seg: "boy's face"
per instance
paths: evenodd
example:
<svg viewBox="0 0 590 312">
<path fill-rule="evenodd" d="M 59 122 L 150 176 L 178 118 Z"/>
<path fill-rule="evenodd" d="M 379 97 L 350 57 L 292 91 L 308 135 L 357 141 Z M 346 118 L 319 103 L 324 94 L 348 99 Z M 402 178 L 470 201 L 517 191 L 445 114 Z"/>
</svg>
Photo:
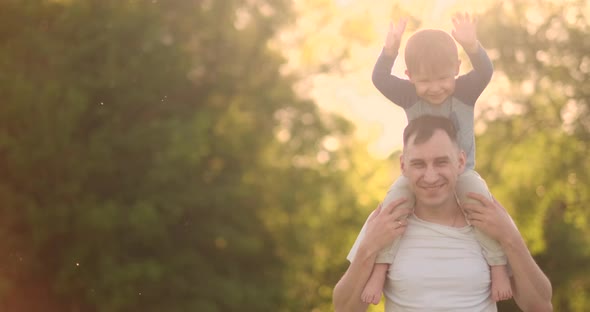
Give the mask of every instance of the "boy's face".
<svg viewBox="0 0 590 312">
<path fill-rule="evenodd" d="M 418 96 L 431 104 L 435 104 L 435 105 L 443 103 L 446 99 L 454 93 L 455 89 L 455 78 L 458 74 L 460 64 L 447 66 L 447 68 L 434 71 L 421 70 L 414 73 L 406 72 L 410 80 L 414 84 Z"/>
</svg>

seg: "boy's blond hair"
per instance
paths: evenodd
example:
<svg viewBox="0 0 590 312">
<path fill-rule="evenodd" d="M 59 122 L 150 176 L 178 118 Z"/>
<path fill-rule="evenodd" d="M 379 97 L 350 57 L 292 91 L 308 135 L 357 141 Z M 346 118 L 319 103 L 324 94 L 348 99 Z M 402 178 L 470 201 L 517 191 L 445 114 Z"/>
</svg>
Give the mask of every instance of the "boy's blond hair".
<svg viewBox="0 0 590 312">
<path fill-rule="evenodd" d="M 420 72 L 429 74 L 441 72 L 457 65 L 458 63 L 458 51 L 457 46 L 453 38 L 445 31 L 434 29 L 424 29 L 413 34 L 408 40 L 405 49 L 405 60 L 408 72 L 411 74 Z"/>
</svg>

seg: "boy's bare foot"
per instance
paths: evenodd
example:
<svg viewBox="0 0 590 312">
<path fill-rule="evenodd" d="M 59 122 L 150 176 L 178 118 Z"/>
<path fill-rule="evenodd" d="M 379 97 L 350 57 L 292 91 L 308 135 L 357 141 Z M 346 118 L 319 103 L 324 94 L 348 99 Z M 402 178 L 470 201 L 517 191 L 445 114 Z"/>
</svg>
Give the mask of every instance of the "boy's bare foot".
<svg viewBox="0 0 590 312">
<path fill-rule="evenodd" d="M 389 264 L 383 263 L 377 263 L 374 267 L 370 277 L 365 286 L 361 295 L 361 299 L 364 303 L 377 305 L 380 302 L 384 285 L 385 280 L 387 275 L 387 271 L 389 267 Z"/>
<path fill-rule="evenodd" d="M 369 290 L 366 286 L 361 296 L 362 301 L 365 303 L 377 305 L 380 301 L 382 295 L 380 290 Z"/>
<path fill-rule="evenodd" d="M 492 299 L 496 302 L 512 298 L 512 292 L 510 280 L 508 274 L 506 265 L 498 265 L 494 266 L 491 266 L 491 285 Z"/>
</svg>

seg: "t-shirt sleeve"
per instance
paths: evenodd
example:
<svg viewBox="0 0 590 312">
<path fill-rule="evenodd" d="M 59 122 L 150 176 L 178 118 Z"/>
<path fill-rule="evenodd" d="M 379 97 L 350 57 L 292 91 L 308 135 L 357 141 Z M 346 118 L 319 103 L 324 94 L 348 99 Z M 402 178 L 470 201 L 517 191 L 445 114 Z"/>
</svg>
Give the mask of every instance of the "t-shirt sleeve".
<svg viewBox="0 0 590 312">
<path fill-rule="evenodd" d="M 362 241 L 365 235 L 366 227 L 366 220 L 354 243 L 346 258 L 350 263 L 353 260 L 356 254 L 361 241 Z"/>
<path fill-rule="evenodd" d="M 463 102 L 468 105 L 474 106 L 476 101 L 490 81 L 493 74 L 493 65 L 488 55 L 480 44 L 477 52 L 472 54 L 468 54 L 471 63 L 473 68 L 470 72 L 457 78 L 456 90 L 455 91 L 455 96 Z"/>
<path fill-rule="evenodd" d="M 417 97 L 414 85 L 409 80 L 400 78 L 391 74 L 391 71 L 398 53 L 393 56 L 388 55 L 382 51 L 373 69 L 372 78 L 373 83 L 380 92 L 393 103 L 403 108 L 407 108 L 408 107 L 417 100 Z"/>
</svg>

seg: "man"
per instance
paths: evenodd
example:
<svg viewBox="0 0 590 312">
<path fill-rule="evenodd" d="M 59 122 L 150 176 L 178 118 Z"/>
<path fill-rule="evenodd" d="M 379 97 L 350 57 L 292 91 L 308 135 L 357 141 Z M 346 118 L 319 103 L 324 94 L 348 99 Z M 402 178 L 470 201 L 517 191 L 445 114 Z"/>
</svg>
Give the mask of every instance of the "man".
<svg viewBox="0 0 590 312">
<path fill-rule="evenodd" d="M 398 200 L 385 207 L 379 206 L 369 217 L 349 255 L 350 266 L 334 289 L 333 300 L 336 311 L 366 311 L 368 304 L 362 302 L 361 293 L 372 271 L 377 253 L 402 235 L 398 253 L 388 275 L 384 291 L 387 311 L 498 311 L 490 295 L 490 273 L 478 243 L 475 239 L 472 226 L 476 227 L 500 243 L 507 256 L 511 271 L 511 282 L 515 301 L 523 311 L 552 311 L 551 299 L 552 293 L 551 284 L 531 256 L 518 230 L 505 210 L 499 203 L 490 201 L 481 195 L 471 194 L 472 198 L 479 200 L 480 204 L 466 204 L 463 208 L 467 216 L 466 220 L 455 196 L 456 181 L 466 165 L 465 153 L 459 149 L 457 142 L 457 132 L 451 121 L 445 117 L 423 116 L 410 121 L 404 132 L 404 151 L 400 159 L 402 172 L 408 179 L 416 198 L 413 213 L 403 209 L 396 209 L 404 200 Z"/>
</svg>

